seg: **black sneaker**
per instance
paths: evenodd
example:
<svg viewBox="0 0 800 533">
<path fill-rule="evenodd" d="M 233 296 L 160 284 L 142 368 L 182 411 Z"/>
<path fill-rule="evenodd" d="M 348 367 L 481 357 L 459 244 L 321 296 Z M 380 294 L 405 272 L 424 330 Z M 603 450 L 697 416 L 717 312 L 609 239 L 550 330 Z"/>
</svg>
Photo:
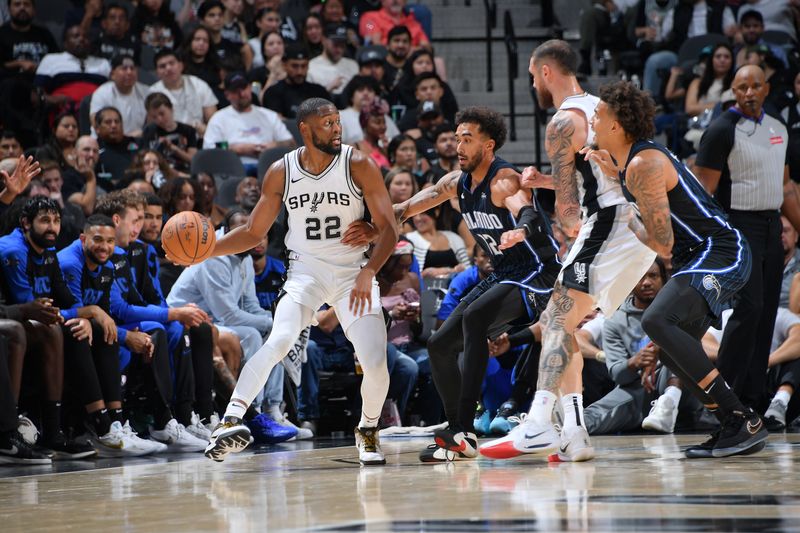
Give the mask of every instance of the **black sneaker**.
<svg viewBox="0 0 800 533">
<path fill-rule="evenodd" d="M 424 463 L 444 463 L 456 461 L 470 460 L 474 460 L 474 457 L 468 457 L 459 452 L 454 452 L 440 447 L 436 444 L 429 444 L 427 448 L 421 451 L 419 455 L 419 460 Z"/>
<path fill-rule="evenodd" d="M 88 458 L 96 455 L 97 451 L 90 445 L 88 441 L 77 439 L 67 439 L 63 432 L 60 432 L 51 439 L 47 439 L 41 442 L 41 446 L 53 451 L 55 460 L 72 460 Z"/>
<path fill-rule="evenodd" d="M 742 454 L 750 450 L 760 444 L 765 443 L 769 434 L 761 418 L 748 408 L 745 412 L 733 411 L 723 421 L 718 438 L 712 449 L 712 456 L 716 458 Z"/>
<path fill-rule="evenodd" d="M 720 430 L 716 429 L 707 440 L 700 444 L 687 447 L 684 451 L 685 456 L 690 459 L 703 458 L 712 458 L 713 456 L 712 451 L 719 437 Z"/>
<path fill-rule="evenodd" d="M 458 453 L 468 458 L 473 458 L 477 457 L 478 453 L 477 437 L 475 433 L 462 431 L 449 428 L 434 431 L 434 439 L 436 444 L 440 447 L 450 451 Z"/>
<path fill-rule="evenodd" d="M 51 458 L 46 455 L 35 450 L 31 445 L 27 443 L 17 431 L 0 435 L 0 463 L 8 464 L 31 465 L 48 465 L 52 463 Z"/>
</svg>

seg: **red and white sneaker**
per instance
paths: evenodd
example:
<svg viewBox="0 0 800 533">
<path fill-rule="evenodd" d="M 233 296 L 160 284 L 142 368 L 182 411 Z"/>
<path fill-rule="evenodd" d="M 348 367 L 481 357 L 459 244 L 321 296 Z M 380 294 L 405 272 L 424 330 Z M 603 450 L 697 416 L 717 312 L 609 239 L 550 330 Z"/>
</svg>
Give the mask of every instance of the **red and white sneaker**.
<svg viewBox="0 0 800 533">
<path fill-rule="evenodd" d="M 544 424 L 537 424 L 522 413 L 519 425 L 512 429 L 506 437 L 493 440 L 479 447 L 480 455 L 495 459 L 509 459 L 523 454 L 536 455 L 547 455 L 557 450 L 560 442 L 559 434 L 555 427 L 552 423 Z"/>
<path fill-rule="evenodd" d="M 572 426 L 563 430 L 561 434 L 561 442 L 557 452 L 552 454 L 548 458 L 548 462 L 579 462 L 591 460 L 595 457 L 595 451 L 591 444 L 588 432 L 583 426 Z"/>
<path fill-rule="evenodd" d="M 466 458 L 472 458 L 477 457 L 478 453 L 477 437 L 475 433 L 471 432 L 465 432 L 461 431 L 457 432 L 448 428 L 434 431 L 434 440 L 437 445 L 442 448 L 457 453 Z"/>
</svg>

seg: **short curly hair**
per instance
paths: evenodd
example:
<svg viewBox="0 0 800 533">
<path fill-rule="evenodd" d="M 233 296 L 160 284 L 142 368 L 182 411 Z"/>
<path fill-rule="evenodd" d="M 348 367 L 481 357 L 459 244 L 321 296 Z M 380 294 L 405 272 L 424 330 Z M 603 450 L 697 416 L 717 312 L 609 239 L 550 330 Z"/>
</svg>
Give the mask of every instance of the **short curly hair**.
<svg viewBox="0 0 800 533">
<path fill-rule="evenodd" d="M 637 88 L 629 81 L 619 81 L 601 86 L 599 94 L 600 99 L 607 104 L 621 125 L 630 140 L 635 141 L 652 139 L 655 134 L 655 128 L 654 119 L 656 111 L 654 102 L 648 93 Z"/>
<path fill-rule="evenodd" d="M 465 108 L 456 115 L 455 119 L 457 125 L 464 123 L 468 123 L 477 124 L 481 132 L 485 134 L 491 139 L 495 141 L 494 153 L 496 153 L 504 145 L 507 135 L 507 127 L 504 118 L 502 114 L 486 107 L 473 106 Z"/>
</svg>

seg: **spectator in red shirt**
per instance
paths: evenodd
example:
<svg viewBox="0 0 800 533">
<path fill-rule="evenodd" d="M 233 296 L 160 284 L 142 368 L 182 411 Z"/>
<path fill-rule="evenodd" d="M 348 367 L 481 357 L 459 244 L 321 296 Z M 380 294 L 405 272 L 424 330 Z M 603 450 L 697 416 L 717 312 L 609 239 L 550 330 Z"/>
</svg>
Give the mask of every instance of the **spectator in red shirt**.
<svg viewBox="0 0 800 533">
<path fill-rule="evenodd" d="M 362 15 L 359 24 L 359 33 L 366 40 L 373 44 L 387 45 L 389 31 L 395 26 L 401 25 L 407 27 L 411 34 L 411 41 L 412 47 L 430 47 L 429 39 L 425 34 L 422 27 L 412 14 L 405 14 L 404 9 L 406 4 L 405 0 L 381 0 L 382 6 L 380 10 L 367 12 Z"/>
</svg>

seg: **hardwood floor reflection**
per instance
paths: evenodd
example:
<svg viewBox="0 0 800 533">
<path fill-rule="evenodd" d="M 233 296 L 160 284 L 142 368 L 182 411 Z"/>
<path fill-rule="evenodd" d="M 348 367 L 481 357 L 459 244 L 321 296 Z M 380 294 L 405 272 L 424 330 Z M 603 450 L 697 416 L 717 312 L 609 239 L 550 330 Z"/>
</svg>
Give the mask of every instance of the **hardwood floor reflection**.
<svg viewBox="0 0 800 533">
<path fill-rule="evenodd" d="M 121 467 L 0 479 L 0 531 L 84 530 L 103 531 L 228 531 L 233 532 L 294 530 L 345 531 L 597 531 L 732 530 L 796 529 L 800 515 L 800 481 L 797 477 L 800 435 L 772 435 L 768 449 L 754 456 L 716 460 L 685 460 L 679 448 L 703 439 L 697 436 L 647 436 L 594 438 L 599 458 L 589 463 L 551 464 L 536 458 L 427 465 L 419 463 L 416 456 L 426 440 L 384 440 L 388 466 L 360 468 L 353 447 L 302 450 L 285 445 L 285 451 L 237 456 L 219 465 L 200 457 L 174 462 L 158 457 Z"/>
</svg>

